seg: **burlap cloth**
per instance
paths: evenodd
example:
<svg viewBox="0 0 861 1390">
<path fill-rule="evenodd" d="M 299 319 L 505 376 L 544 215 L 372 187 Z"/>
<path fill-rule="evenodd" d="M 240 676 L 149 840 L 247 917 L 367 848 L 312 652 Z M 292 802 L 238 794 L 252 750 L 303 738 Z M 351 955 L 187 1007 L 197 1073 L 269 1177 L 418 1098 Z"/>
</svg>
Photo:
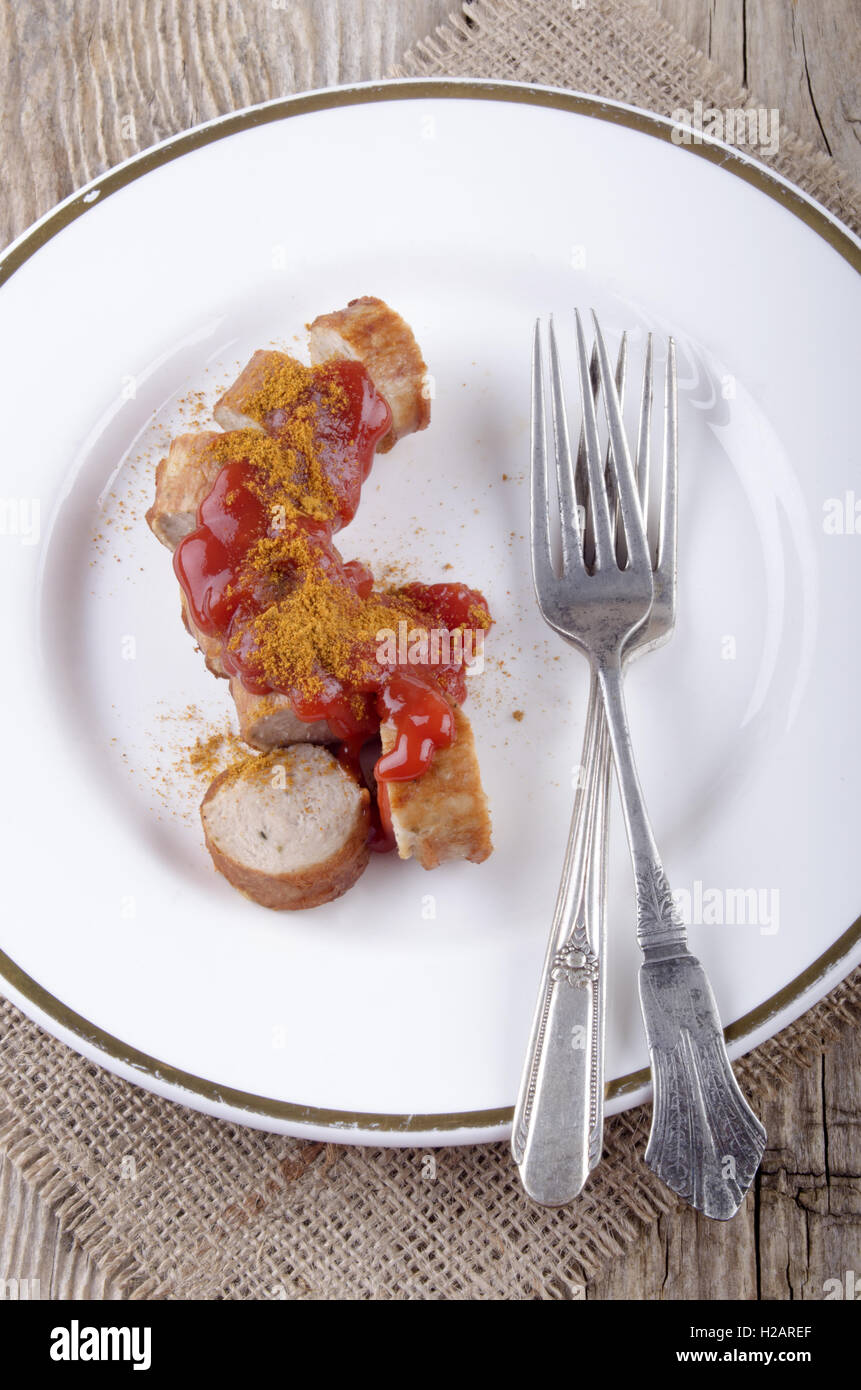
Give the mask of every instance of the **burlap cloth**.
<svg viewBox="0 0 861 1390">
<path fill-rule="evenodd" d="M 558 1212 L 539 1210 L 523 1197 L 505 1145 L 435 1151 L 435 1176 L 428 1175 L 427 1152 L 316 1145 L 229 1125 L 163 1100 L 107 1074 L 42 1032 L 5 1001 L 0 1001 L 0 1147 L 112 1281 L 113 1290 L 129 1298 L 569 1298 L 676 1200 L 639 1161 L 648 1132 L 648 1106 L 607 1121 L 605 1158 L 576 1205 Z M 663 22 L 631 0 L 590 0 L 580 9 L 567 0 L 478 0 L 404 58 L 397 75 L 447 75 L 513 79 L 587 91 L 667 113 L 698 100 L 720 109 L 763 104 L 737 88 Z M 736 1068 L 744 1087 L 754 1099 L 810 1061 L 861 1017 L 861 969 L 801 1019 L 747 1057 Z M 832 162 L 783 129 L 773 165 L 855 228 L 861 226 L 858 189 Z"/>
</svg>

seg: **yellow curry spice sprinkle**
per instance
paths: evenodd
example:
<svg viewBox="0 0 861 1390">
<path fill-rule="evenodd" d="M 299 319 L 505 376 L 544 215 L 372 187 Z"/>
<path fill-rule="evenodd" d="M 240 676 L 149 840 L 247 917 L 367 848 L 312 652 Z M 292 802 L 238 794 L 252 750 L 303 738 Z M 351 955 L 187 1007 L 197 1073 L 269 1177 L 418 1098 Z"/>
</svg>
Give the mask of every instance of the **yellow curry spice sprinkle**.
<svg viewBox="0 0 861 1390">
<path fill-rule="evenodd" d="M 326 573 L 319 553 L 302 534 L 261 540 L 250 550 L 246 561 L 256 572 L 276 578 L 278 571 L 292 571 L 296 578 L 288 591 L 233 633 L 229 644 L 235 651 L 249 636 L 265 682 L 273 688 L 295 690 L 308 700 L 323 694 L 328 676 L 350 685 L 367 687 L 376 683 L 381 673 L 376 657 L 379 632 L 384 629 L 396 629 L 400 620 L 413 629 L 425 626 L 427 617 L 407 596 L 394 591 L 374 590 L 365 598 Z"/>
<path fill-rule="evenodd" d="M 232 785 L 239 781 L 258 787 L 266 785 L 277 790 L 290 790 L 296 786 L 296 779 L 291 766 L 292 761 L 289 749 L 277 748 L 261 754 L 245 755 L 224 769 L 223 777 L 224 783 Z M 314 777 L 342 775 L 341 766 L 330 753 L 326 759 L 316 759 L 314 765 Z M 312 809 L 306 802 L 305 808 L 306 814 Z"/>
<path fill-rule="evenodd" d="M 249 486 L 263 501 L 288 506 L 318 520 L 330 521 L 337 509 L 337 498 L 322 466 L 311 414 L 305 407 L 299 407 L 290 427 L 277 438 L 251 428 L 228 432 L 213 441 L 211 446 L 215 459 L 223 464 L 241 459 L 246 460 L 252 469 Z"/>
<path fill-rule="evenodd" d="M 197 773 L 213 775 L 218 766 L 223 751 L 227 736 L 222 730 L 204 738 L 198 738 L 188 753 L 188 760 L 191 767 Z"/>
<path fill-rule="evenodd" d="M 255 419 L 260 418 L 272 410 L 289 410 L 302 396 L 310 391 L 313 383 L 313 371 L 294 358 L 282 353 L 270 352 L 265 355 L 265 364 L 261 364 L 262 369 L 260 383 L 244 403 L 244 413 Z"/>
<path fill-rule="evenodd" d="M 324 470 L 317 430 L 321 402 L 329 416 L 348 413 L 350 402 L 346 391 L 336 379 L 315 374 L 314 370 L 282 353 L 269 353 L 261 370 L 261 382 L 244 403 L 244 414 L 261 421 L 276 411 L 281 417 L 270 421 L 271 434 L 251 427 L 230 431 L 212 443 L 214 457 L 224 463 L 240 458 L 246 459 L 254 471 L 250 486 L 266 501 L 291 507 L 318 520 L 331 521 L 338 509 L 338 499 Z"/>
<path fill-rule="evenodd" d="M 229 785 L 242 781 L 255 785 L 260 785 L 271 778 L 273 766 L 280 750 L 272 750 L 268 753 L 247 755 L 247 750 L 243 755 L 223 769 L 221 776 L 223 785 Z"/>
<path fill-rule="evenodd" d="M 272 352 L 266 355 L 260 383 L 245 402 L 245 413 L 255 419 L 260 419 L 271 411 L 290 411 L 305 396 L 317 390 L 324 405 L 335 410 L 345 410 L 349 404 L 347 394 L 337 380 L 319 374 L 299 361 L 284 354 Z"/>
</svg>

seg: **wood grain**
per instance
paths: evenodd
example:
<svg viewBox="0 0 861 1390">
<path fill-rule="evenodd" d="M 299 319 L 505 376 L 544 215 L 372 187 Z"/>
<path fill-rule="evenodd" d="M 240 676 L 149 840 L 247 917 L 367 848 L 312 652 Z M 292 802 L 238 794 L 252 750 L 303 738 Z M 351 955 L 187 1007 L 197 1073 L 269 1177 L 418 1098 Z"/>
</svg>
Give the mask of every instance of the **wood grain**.
<svg viewBox="0 0 861 1390">
<path fill-rule="evenodd" d="M 776 1087 L 761 1115 L 770 1139 L 759 1176 L 742 1210 L 731 1224 L 711 1222 L 683 1206 L 647 1230 L 637 1248 L 587 1287 L 588 1299 L 704 1299 L 823 1300 L 828 1279 L 845 1280 L 847 1271 L 861 1270 L 861 1034 L 849 1029 L 842 1039 L 813 1066 L 796 1073 L 790 1086 Z"/>
<path fill-rule="evenodd" d="M 444 20 L 455 0 L 198 0 L 20 0 L 0 7 L 0 144 L 0 245 L 19 234 L 29 223 L 90 178 L 158 140 L 231 109 L 298 90 L 383 77 L 406 49 Z M 823 1298 L 825 1281 L 861 1271 L 861 1036 L 850 1032 L 822 1061 L 774 1093 L 763 1116 L 771 1139 L 757 1186 L 734 1223 L 709 1223 L 684 1207 L 645 1229 L 640 1243 L 588 1287 L 588 1297 L 608 1299 Z M 857 0 L 646 0 L 732 77 L 781 113 L 782 121 L 861 176 L 861 21 Z M 11 1162 L 0 1157 L 0 1278 L 36 1279 L 42 1298 L 112 1298 L 110 1284 L 69 1239 Z"/>
<path fill-rule="evenodd" d="M 724 0 L 646 0 L 655 10 L 684 34 L 690 42 L 756 96 L 768 108 L 777 107 L 782 124 L 838 160 L 861 180 L 861 11 L 856 0 Z"/>
<path fill-rule="evenodd" d="M 388 0 L 144 0 L 78 0 L 63 5 L 54 0 L 22 0 L 0 6 L 0 56 L 4 75 L 0 90 L 0 146 L 8 153 L 0 168 L 0 243 L 4 244 L 74 189 L 134 153 L 191 126 L 237 108 L 292 92 L 383 77 L 411 44 L 441 23 L 454 6 L 451 0 L 413 0 L 396 6 Z"/>
</svg>

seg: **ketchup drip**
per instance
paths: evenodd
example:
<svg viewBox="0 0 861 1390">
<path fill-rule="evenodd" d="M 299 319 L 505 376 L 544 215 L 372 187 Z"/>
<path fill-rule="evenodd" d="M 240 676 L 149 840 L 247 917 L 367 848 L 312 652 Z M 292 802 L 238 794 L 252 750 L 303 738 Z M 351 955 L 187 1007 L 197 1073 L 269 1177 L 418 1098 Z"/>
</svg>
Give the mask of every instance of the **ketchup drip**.
<svg viewBox="0 0 861 1390">
<path fill-rule="evenodd" d="M 391 428 L 391 412 L 360 362 L 339 361 L 311 369 L 308 388 L 288 410 L 268 410 L 262 421 L 267 434 L 276 439 L 289 437 L 290 413 L 312 401 L 314 465 L 322 473 L 331 504 L 325 521 L 284 504 L 285 491 L 263 477 L 247 458 L 228 459 L 199 508 L 197 529 L 182 540 L 174 555 L 175 570 L 197 628 L 222 642 L 221 663 L 254 693 L 284 693 L 302 721 L 326 720 L 341 742 L 339 757 L 361 779 L 360 750 L 386 720 L 395 726 L 395 745 L 376 762 L 377 805 L 370 836 L 373 849 L 390 849 L 394 846 L 386 782 L 415 779 L 429 768 L 435 750 L 450 745 L 454 730 L 452 707 L 466 696 L 464 629 L 483 629 L 491 624 L 487 605 L 481 594 L 460 584 L 410 584 L 393 591 L 376 591 L 372 573 L 359 561 L 345 562 L 333 544 L 333 535 L 355 515 L 362 486 L 371 469 L 376 444 Z M 319 668 L 311 682 L 276 678 L 260 652 L 259 625 L 300 589 L 311 570 L 331 594 L 341 595 L 348 612 L 373 616 L 373 625 L 398 635 L 382 660 L 378 645 L 358 623 L 355 636 L 346 638 L 350 676 Z M 307 460 L 284 447 L 301 486 L 312 471 Z M 248 556 L 262 546 L 272 561 L 250 565 Z M 451 636 L 449 642 L 421 644 L 431 630 Z"/>
</svg>

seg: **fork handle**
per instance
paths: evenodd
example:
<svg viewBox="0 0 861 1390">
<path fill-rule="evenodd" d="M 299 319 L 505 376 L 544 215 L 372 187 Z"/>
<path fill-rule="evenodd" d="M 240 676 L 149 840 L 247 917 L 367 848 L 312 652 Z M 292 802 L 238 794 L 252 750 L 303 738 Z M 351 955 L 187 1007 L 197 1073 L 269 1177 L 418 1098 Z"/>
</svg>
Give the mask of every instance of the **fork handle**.
<svg viewBox="0 0 861 1390">
<path fill-rule="evenodd" d="M 617 660 L 599 667 L 598 675 L 606 710 L 635 875 L 639 942 L 645 959 L 640 971 L 640 1002 L 649 1047 L 653 1086 L 652 1124 L 644 1161 L 669 1187 L 710 1218 L 727 1220 L 738 1210 L 760 1164 L 766 1142 L 765 1131 L 742 1094 L 730 1066 L 717 1007 L 705 970 L 687 948 L 685 928 L 672 896 L 652 835 L 634 762 L 623 694 L 621 663 Z"/>
<path fill-rule="evenodd" d="M 655 955 L 664 957 L 687 949 L 687 933 L 664 871 L 648 815 L 634 757 L 625 701 L 621 658 L 615 655 L 598 663 L 597 676 L 606 714 L 635 879 L 638 942 L 647 960 Z"/>
<path fill-rule="evenodd" d="M 609 741 L 597 679 L 593 673 L 580 766 L 584 776 L 579 778 L 561 881 L 541 979 L 512 1132 L 512 1151 L 526 1192 L 541 1204 L 557 1206 L 574 1199 L 600 1157 L 603 1139 L 603 1056 L 605 973 L 606 820 L 609 774 Z"/>
</svg>

